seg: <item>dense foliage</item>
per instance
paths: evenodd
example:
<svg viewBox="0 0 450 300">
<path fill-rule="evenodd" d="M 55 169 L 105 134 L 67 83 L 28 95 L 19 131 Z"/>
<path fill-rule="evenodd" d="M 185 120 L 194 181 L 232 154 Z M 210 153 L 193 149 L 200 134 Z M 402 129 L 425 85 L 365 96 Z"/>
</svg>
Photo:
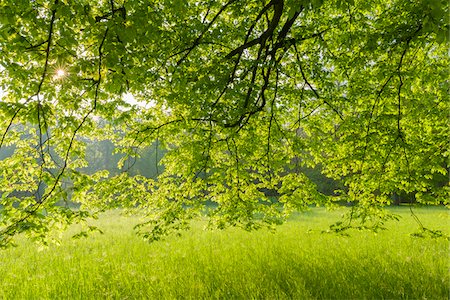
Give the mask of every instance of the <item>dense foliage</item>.
<svg viewBox="0 0 450 300">
<path fill-rule="evenodd" d="M 304 208 L 311 204 L 332 204 L 337 198 L 355 204 L 348 221 L 335 228 L 380 226 L 388 216 L 378 208 L 390 203 L 392 195 L 403 195 L 419 203 L 448 205 L 448 111 L 448 2 L 443 0 L 410 1 L 406 0 L 240 0 L 216 1 L 166 0 L 145 1 L 133 0 L 87 1 L 53 0 L 18 1 L 0 0 L 0 61 L 2 97 L 0 104 L 0 147 L 14 150 L 13 154 L 0 161 L 0 243 L 6 245 L 17 233 L 25 232 L 44 242 L 49 230 L 82 220 L 97 210 L 120 206 L 139 210 L 147 217 L 139 229 L 147 238 L 156 239 L 172 230 L 186 227 L 189 219 L 206 212 L 213 226 L 241 225 L 248 229 L 279 223 L 291 210 Z M 87 166 L 85 155 L 86 141 L 114 139 L 116 151 L 126 154 L 119 163 L 120 173 L 109 176 L 107 171 L 84 172 Z M 164 150 L 163 165 L 155 177 L 131 176 L 127 171 L 136 157 L 151 145 Z M 328 177 L 342 181 L 344 186 L 338 197 L 324 197 L 302 170 L 320 164 Z M 80 209 L 72 210 L 68 200 L 81 204 Z M 266 190 L 276 191 L 277 201 L 267 195 Z M 154 159 L 157 163 L 163 154 L 156 152 Z M 18 191 L 25 192 L 19 197 L 14 195 Z"/>
</svg>

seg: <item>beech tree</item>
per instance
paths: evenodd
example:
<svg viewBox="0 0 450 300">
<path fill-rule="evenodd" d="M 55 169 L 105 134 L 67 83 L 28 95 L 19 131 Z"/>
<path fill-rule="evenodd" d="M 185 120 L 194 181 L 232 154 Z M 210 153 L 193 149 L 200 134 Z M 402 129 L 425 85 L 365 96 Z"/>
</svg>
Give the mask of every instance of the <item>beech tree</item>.
<svg viewBox="0 0 450 300">
<path fill-rule="evenodd" d="M 291 212 L 313 205 L 329 205 L 342 200 L 353 203 L 347 219 L 334 226 L 335 230 L 370 227 L 378 230 L 391 216 L 382 208 L 390 203 L 392 194 L 402 194 L 419 203 L 448 205 L 449 106 L 448 95 L 448 0 L 197 0 L 98 0 L 42 0 L 22 1 L 0 0 L 0 147 L 14 152 L 0 161 L 0 244 L 5 247 L 21 232 L 45 244 L 52 240 L 51 230 L 66 228 L 69 224 L 81 222 L 105 209 L 119 207 L 137 211 L 144 219 L 137 229 L 146 238 L 152 240 L 188 226 L 190 219 L 207 214 L 211 226 L 222 228 L 231 225 L 252 229 L 281 223 Z M 113 140 L 117 151 L 125 155 L 119 164 L 122 173 L 113 176 L 104 171 L 88 174 L 84 173 L 86 140 Z M 165 150 L 156 156 L 158 175 L 153 178 L 128 175 L 127 166 L 149 146 Z M 321 195 L 301 169 L 320 165 L 326 176 L 343 182 L 344 188 L 334 197 Z M 272 190 L 280 196 L 274 201 L 263 190 Z M 79 209 L 70 208 L 69 201 L 80 204 Z M 24 196 L 14 196 L 17 191 L 24 191 Z M 86 224 L 87 231 L 96 229 Z"/>
</svg>

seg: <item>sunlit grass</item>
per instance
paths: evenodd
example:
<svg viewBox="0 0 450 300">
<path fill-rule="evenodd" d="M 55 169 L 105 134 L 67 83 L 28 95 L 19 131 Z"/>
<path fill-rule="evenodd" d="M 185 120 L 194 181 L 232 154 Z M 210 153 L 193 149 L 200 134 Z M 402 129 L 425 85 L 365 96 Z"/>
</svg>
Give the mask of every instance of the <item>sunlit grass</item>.
<svg viewBox="0 0 450 300">
<path fill-rule="evenodd" d="M 449 299 L 449 242 L 444 239 L 416 238 L 409 236 L 417 227 L 406 208 L 397 208 L 395 212 L 402 216 L 401 223 L 389 223 L 390 230 L 376 234 L 367 232 L 353 232 L 350 237 L 341 237 L 320 232 L 338 218 L 342 211 L 330 212 L 319 209 L 297 215 L 274 233 L 264 230 L 250 233 L 233 228 L 222 231 L 204 231 L 202 222 L 196 223 L 191 231 L 185 232 L 181 238 L 173 237 L 150 245 L 134 235 L 132 228 L 138 219 L 122 216 L 117 212 L 109 212 L 98 220 L 98 225 L 105 231 L 103 235 L 95 234 L 86 239 L 77 240 L 65 239 L 60 247 L 53 246 L 40 252 L 35 245 L 23 240 L 18 247 L 0 252 L 0 299 L 143 299 L 205 298 L 226 299 L 365 299 Z M 449 216 L 446 209 L 432 209 L 425 208 L 416 210 L 425 226 L 449 232 Z"/>
</svg>

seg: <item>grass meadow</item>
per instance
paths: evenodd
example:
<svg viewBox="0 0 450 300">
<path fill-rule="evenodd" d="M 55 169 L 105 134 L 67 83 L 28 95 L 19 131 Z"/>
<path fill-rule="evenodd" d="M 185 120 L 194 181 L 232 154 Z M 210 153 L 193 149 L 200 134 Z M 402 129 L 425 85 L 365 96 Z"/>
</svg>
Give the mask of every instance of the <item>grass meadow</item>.
<svg viewBox="0 0 450 300">
<path fill-rule="evenodd" d="M 118 211 L 106 212 L 97 222 L 105 234 L 96 233 L 84 239 L 71 240 L 68 233 L 61 246 L 52 246 L 43 250 L 26 240 L 20 241 L 18 247 L 0 251 L 0 299 L 449 299 L 449 241 L 445 239 L 417 238 L 409 235 L 418 228 L 407 208 L 392 208 L 402 217 L 400 222 L 388 223 L 389 230 L 377 234 L 369 232 L 352 232 L 350 238 L 320 232 L 338 219 L 343 210 L 328 212 L 320 208 L 296 215 L 274 233 L 267 230 L 248 232 L 235 228 L 211 231 L 203 230 L 204 223 L 195 223 L 192 230 L 183 233 L 182 237 L 170 237 L 163 241 L 149 244 L 134 235 L 132 228 L 138 222 L 138 218 L 121 216 Z M 446 208 L 420 208 L 415 210 L 425 226 L 449 232 L 449 214 Z"/>
</svg>

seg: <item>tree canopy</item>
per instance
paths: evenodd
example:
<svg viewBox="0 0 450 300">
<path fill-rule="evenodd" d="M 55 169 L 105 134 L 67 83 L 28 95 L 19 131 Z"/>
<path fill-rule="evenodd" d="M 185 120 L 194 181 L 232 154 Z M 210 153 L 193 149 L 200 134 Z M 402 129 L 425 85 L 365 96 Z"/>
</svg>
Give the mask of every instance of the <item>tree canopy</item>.
<svg viewBox="0 0 450 300">
<path fill-rule="evenodd" d="M 81 222 L 98 211 L 113 207 L 136 209 L 145 217 L 138 231 L 151 240 L 187 226 L 189 220 L 201 214 L 208 214 L 211 226 L 237 225 L 249 229 L 278 224 L 292 211 L 305 208 L 311 204 L 330 205 L 339 200 L 354 204 L 348 219 L 335 228 L 367 227 L 379 228 L 390 215 L 380 209 L 391 202 L 392 195 L 399 194 L 423 204 L 448 204 L 449 106 L 448 95 L 448 0 L 198 0 L 101 0 L 97 1 L 45 0 L 20 1 L 0 0 L 0 147 L 12 153 L 0 161 L 0 245 L 8 245 L 16 234 L 24 232 L 44 243 L 51 239 L 50 230 L 65 228 L 73 222 Z M 118 167 L 124 172 L 108 175 L 107 171 L 86 172 L 86 140 L 114 140 L 116 151 L 124 153 Z M 343 188 L 333 197 L 321 195 L 303 169 L 320 165 L 325 176 L 342 182 Z M 156 148 L 155 165 L 158 175 L 151 178 L 126 172 L 131 162 L 150 146 Z M 267 189 L 277 194 L 276 199 L 267 196 Z M 82 205 L 74 210 L 69 201 Z"/>
</svg>

